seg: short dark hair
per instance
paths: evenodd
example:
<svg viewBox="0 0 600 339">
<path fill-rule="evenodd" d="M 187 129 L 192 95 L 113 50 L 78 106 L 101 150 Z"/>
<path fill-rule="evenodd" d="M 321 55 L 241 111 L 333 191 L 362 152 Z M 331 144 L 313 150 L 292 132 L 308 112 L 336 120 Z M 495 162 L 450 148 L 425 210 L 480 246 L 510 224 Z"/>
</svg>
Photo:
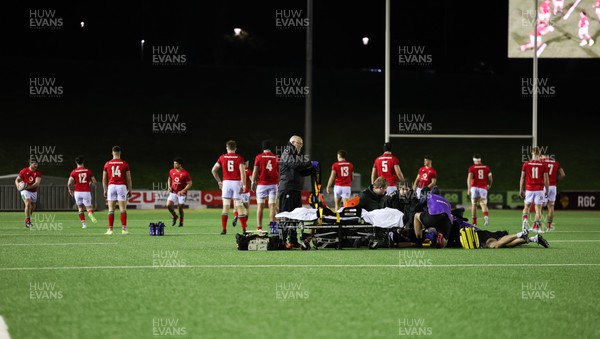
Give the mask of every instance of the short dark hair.
<svg viewBox="0 0 600 339">
<path fill-rule="evenodd" d="M 173 162 L 176 162 L 180 164 L 181 165 L 183 165 L 183 159 L 180 157 L 175 157 L 173 160 Z"/>
<path fill-rule="evenodd" d="M 338 150 L 337 153 L 340 157 L 345 159 L 347 155 L 347 152 L 344 150 Z"/>
<path fill-rule="evenodd" d="M 410 181 L 407 179 L 403 179 L 399 181 L 398 184 L 399 187 L 410 187 Z"/>
<path fill-rule="evenodd" d="M 75 159 L 76 164 L 80 165 L 84 163 L 84 157 L 80 155 L 79 157 L 78 155 Z"/>
<path fill-rule="evenodd" d="M 477 159 L 481 159 L 481 155 L 479 154 L 475 154 L 474 153 L 473 158 Z"/>
<path fill-rule="evenodd" d="M 121 150 L 121 147 L 119 146 L 113 146 L 112 151 L 113 152 L 119 152 L 120 154 Z"/>
<path fill-rule="evenodd" d="M 384 152 L 389 152 L 387 151 L 391 152 L 392 150 L 392 144 L 390 142 L 386 142 L 385 144 L 384 142 L 383 148 Z"/>
<path fill-rule="evenodd" d="M 425 154 L 424 159 L 430 160 L 433 160 L 433 157 L 430 155 L 426 155 Z"/>
<path fill-rule="evenodd" d="M 236 149 L 237 147 L 236 141 L 232 140 L 230 140 L 226 142 L 226 147 L 231 150 Z"/>
<path fill-rule="evenodd" d="M 262 150 L 270 150 L 271 148 L 271 144 L 270 140 L 263 140 L 261 143 Z"/>
</svg>

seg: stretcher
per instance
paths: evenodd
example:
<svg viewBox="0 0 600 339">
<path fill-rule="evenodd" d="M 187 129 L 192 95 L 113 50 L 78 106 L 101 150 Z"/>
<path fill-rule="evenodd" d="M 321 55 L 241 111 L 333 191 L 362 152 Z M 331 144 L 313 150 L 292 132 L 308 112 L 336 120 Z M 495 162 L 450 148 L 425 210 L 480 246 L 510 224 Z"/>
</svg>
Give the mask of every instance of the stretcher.
<svg viewBox="0 0 600 339">
<path fill-rule="evenodd" d="M 344 207 L 338 211 L 334 211 L 328 207 L 321 193 L 321 166 L 315 161 L 317 170 L 311 176 L 311 193 L 309 197 L 310 209 L 298 208 L 291 212 L 278 213 L 277 234 L 283 246 L 290 232 L 299 233 L 302 249 L 309 250 L 311 246 L 315 249 L 332 248 L 341 249 L 345 247 L 353 247 L 368 246 L 371 250 L 380 247 L 389 247 L 390 241 L 388 233 L 404 227 L 402 220 L 402 212 L 394 209 L 386 209 L 370 212 L 354 207 Z M 384 214 L 383 218 L 377 214 Z"/>
<path fill-rule="evenodd" d="M 292 212 L 277 213 L 278 222 L 277 227 L 278 237 L 285 240 L 290 232 L 296 231 L 300 238 L 301 248 L 306 250 L 312 248 L 316 249 L 333 248 L 337 249 L 348 248 L 358 248 L 364 245 L 371 249 L 379 247 L 390 247 L 390 241 L 389 232 L 394 232 L 403 228 L 402 219 L 402 212 L 394 209 L 386 209 L 369 212 L 353 207 L 345 207 L 336 212 L 324 207 L 317 209 L 298 208 Z M 388 216 L 377 220 L 377 214 Z"/>
</svg>

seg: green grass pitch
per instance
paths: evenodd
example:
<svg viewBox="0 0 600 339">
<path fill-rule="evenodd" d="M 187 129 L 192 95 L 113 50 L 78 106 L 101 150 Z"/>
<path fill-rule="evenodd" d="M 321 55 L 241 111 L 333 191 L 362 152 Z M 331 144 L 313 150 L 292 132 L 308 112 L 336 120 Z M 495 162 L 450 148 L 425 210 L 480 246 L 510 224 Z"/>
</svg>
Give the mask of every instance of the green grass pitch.
<svg viewBox="0 0 600 339">
<path fill-rule="evenodd" d="M 416 337 L 461 338 L 588 338 L 600 336 L 599 314 L 600 248 L 599 213 L 558 211 L 556 217 L 557 231 L 545 235 L 552 247 L 546 249 L 532 243 L 514 249 L 480 250 L 448 249 L 342 249 L 271 251 L 237 251 L 235 243 L 236 228 L 229 227 L 227 236 L 220 235 L 220 210 L 187 211 L 184 228 L 172 227 L 168 221 L 164 237 L 149 237 L 148 222 L 169 220 L 167 211 L 130 210 L 129 235 L 104 235 L 107 213 L 96 213 L 100 223 L 82 230 L 75 212 L 37 212 L 37 231 L 23 228 L 22 213 L 0 213 L 0 314 L 6 323 L 11 338 L 218 338 L 235 337 L 258 338 L 375 338 Z M 520 226 L 520 211 L 492 210 L 490 229 L 517 232 Z M 249 226 L 257 225 L 252 218 Z"/>
</svg>

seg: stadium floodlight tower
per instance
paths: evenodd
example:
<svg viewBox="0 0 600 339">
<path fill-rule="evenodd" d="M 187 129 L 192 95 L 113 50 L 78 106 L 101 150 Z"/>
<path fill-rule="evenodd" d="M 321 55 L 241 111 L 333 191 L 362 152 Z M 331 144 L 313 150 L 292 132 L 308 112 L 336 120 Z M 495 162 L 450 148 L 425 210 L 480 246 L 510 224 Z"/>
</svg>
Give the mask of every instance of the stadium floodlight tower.
<svg viewBox="0 0 600 339">
<path fill-rule="evenodd" d="M 443 134 L 394 134 L 390 133 L 391 122 L 390 119 L 390 80 L 391 60 L 390 37 L 390 0 L 386 0 L 385 9 L 386 13 L 385 24 L 385 92 L 385 142 L 389 142 L 391 137 L 400 138 L 486 138 L 490 139 L 494 138 L 511 139 L 527 139 L 531 138 L 533 147 L 537 145 L 537 87 L 538 83 L 537 76 L 537 39 L 534 39 L 533 60 L 534 69 L 533 72 L 533 84 L 532 95 L 533 99 L 532 116 L 533 125 L 531 134 Z M 538 0 L 535 0 L 535 15 L 534 36 L 537 34 L 537 16 Z"/>
<path fill-rule="evenodd" d="M 144 49 L 144 45 L 145 41 L 143 38 L 141 41 L 141 60 L 143 63 L 144 58 L 143 55 Z"/>
</svg>

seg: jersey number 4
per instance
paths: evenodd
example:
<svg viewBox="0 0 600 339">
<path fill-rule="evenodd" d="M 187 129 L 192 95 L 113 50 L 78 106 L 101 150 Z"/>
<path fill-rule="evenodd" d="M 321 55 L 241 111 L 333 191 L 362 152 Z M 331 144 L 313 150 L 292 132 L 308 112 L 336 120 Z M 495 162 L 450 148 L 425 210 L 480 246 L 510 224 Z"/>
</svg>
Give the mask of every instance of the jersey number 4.
<svg viewBox="0 0 600 339">
<path fill-rule="evenodd" d="M 265 168 L 271 172 L 273 169 L 273 167 L 271 161 L 272 160 L 268 160 L 268 161 L 265 167 L 267 167 Z"/>
</svg>

